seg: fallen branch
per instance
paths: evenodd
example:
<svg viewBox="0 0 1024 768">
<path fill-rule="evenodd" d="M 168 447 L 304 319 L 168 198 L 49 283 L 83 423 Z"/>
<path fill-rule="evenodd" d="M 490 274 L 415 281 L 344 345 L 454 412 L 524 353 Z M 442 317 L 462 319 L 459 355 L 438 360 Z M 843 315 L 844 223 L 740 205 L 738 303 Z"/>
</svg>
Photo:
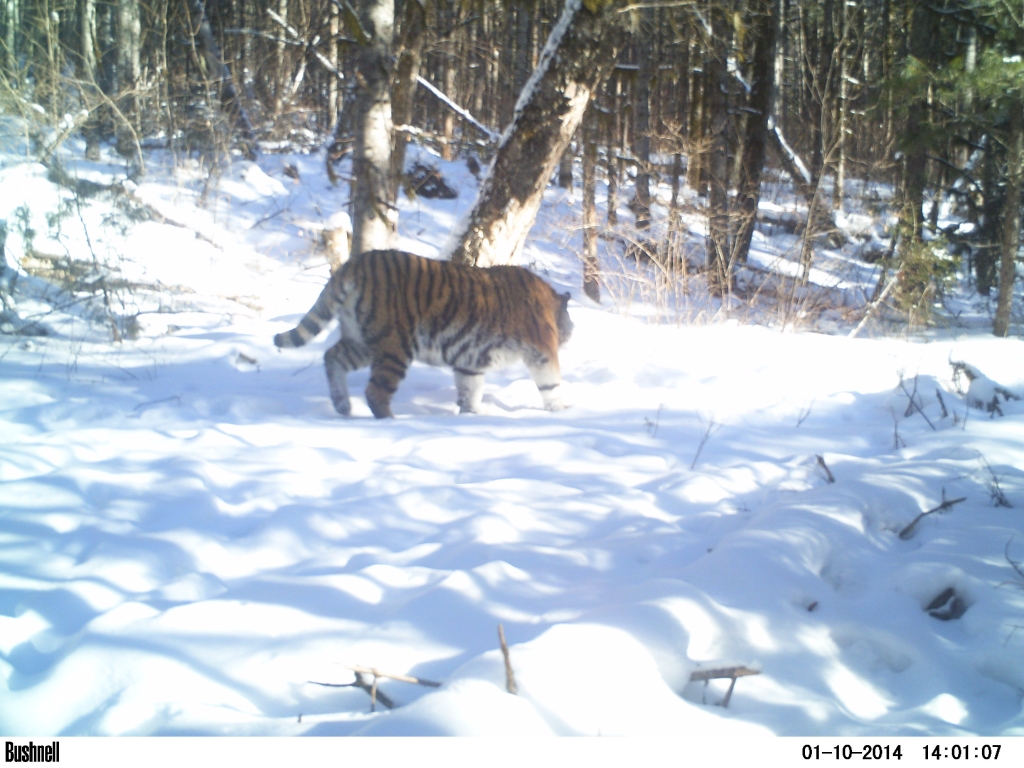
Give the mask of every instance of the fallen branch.
<svg viewBox="0 0 1024 768">
<path fill-rule="evenodd" d="M 515 695 L 517 692 L 517 686 L 515 682 L 514 675 L 510 661 L 510 656 L 503 629 L 503 625 L 499 622 L 498 629 L 498 635 L 501 649 L 503 654 L 506 676 L 506 686 L 508 693 Z"/>
<path fill-rule="evenodd" d="M 377 679 L 375 676 L 372 683 L 368 683 L 363 677 L 362 673 L 357 673 L 355 681 L 351 683 L 340 684 L 336 683 L 329 683 L 314 681 L 307 681 L 308 683 L 327 687 L 353 687 L 362 689 L 368 692 L 371 697 L 371 711 L 375 711 L 375 704 L 378 699 L 387 709 L 393 709 L 395 705 L 394 701 L 384 693 L 377 690 Z"/>
<path fill-rule="evenodd" d="M 370 668 L 359 666 L 347 666 L 347 668 L 358 674 L 369 674 L 376 678 L 384 678 L 431 687 L 440 687 L 442 683 L 406 675 L 395 674 L 383 672 L 375 668 Z"/>
<path fill-rule="evenodd" d="M 966 500 L 966 497 L 946 500 L 944 488 L 942 494 L 942 503 L 931 509 L 917 515 L 914 520 L 899 532 L 899 538 L 903 540 L 907 540 L 913 536 L 914 530 L 919 521 L 929 514 L 946 510 Z"/>
<path fill-rule="evenodd" d="M 899 269 L 893 276 L 885 287 L 880 295 L 868 306 L 863 317 L 857 326 L 848 334 L 848 338 L 855 338 L 861 331 L 875 311 L 882 303 L 896 284 L 902 274 L 902 269 Z"/>
<path fill-rule="evenodd" d="M 694 671 L 689 678 L 690 682 L 701 681 L 708 681 L 712 679 L 730 679 L 731 681 L 725 696 L 721 703 L 721 707 L 727 707 L 735 686 L 736 680 L 740 677 L 760 674 L 760 670 L 755 670 L 742 665 L 738 666 L 726 667 Z"/>
<path fill-rule="evenodd" d="M 328 687 L 355 687 L 367 691 L 371 698 L 371 712 L 375 711 L 375 706 L 378 699 L 387 709 L 392 709 L 396 706 L 394 701 L 377 688 L 380 677 L 430 687 L 440 687 L 441 683 L 411 676 L 383 672 L 375 668 L 370 668 L 359 666 L 345 666 L 355 673 L 355 682 L 342 684 L 313 681 L 306 681 L 312 684 Z M 366 676 L 372 677 L 372 681 L 368 682 Z"/>
</svg>

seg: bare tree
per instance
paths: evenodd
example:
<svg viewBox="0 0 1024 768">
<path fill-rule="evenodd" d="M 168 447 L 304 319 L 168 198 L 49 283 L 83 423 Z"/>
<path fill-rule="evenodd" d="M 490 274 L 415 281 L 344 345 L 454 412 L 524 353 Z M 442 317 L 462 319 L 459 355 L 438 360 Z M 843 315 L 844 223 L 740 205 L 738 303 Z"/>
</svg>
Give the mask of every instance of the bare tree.
<svg viewBox="0 0 1024 768">
<path fill-rule="evenodd" d="M 760 199 L 762 171 L 764 167 L 769 117 L 773 93 L 775 42 L 778 13 L 778 0 L 751 0 L 753 23 L 749 33 L 755 36 L 753 58 L 753 80 L 749 98 L 742 158 L 740 168 L 740 181 L 736 203 L 739 221 L 735 245 L 735 262 L 746 262 L 756 221 L 756 213 Z"/>
</svg>

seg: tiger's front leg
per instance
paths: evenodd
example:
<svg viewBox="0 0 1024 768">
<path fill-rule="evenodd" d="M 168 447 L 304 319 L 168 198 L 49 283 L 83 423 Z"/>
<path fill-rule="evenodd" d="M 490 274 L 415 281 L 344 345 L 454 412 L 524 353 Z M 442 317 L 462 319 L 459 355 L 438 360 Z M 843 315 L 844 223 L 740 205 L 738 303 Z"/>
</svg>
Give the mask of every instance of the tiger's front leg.
<svg viewBox="0 0 1024 768">
<path fill-rule="evenodd" d="M 329 349 L 325 354 L 324 360 L 332 402 L 337 412 L 344 416 L 350 415 L 351 411 L 350 397 L 347 385 L 347 374 L 351 371 L 367 366 L 370 362 L 370 354 L 367 348 L 348 339 L 342 338 L 339 342 Z"/>
<path fill-rule="evenodd" d="M 564 407 L 561 398 L 561 383 L 560 368 L 556 356 L 536 352 L 524 356 L 524 360 L 542 397 L 545 409 L 552 411 L 560 410 Z"/>
<path fill-rule="evenodd" d="M 461 413 L 479 413 L 484 389 L 484 374 L 460 368 L 455 368 L 454 375 L 457 391 L 457 401 Z"/>
</svg>

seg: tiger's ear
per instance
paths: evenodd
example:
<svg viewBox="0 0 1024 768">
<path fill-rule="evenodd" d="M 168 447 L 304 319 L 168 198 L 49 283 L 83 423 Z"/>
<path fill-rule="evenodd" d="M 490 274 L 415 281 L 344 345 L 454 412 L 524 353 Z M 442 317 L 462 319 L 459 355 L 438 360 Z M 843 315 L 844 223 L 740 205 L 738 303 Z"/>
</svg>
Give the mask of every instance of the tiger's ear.
<svg viewBox="0 0 1024 768">
<path fill-rule="evenodd" d="M 563 293 L 559 295 L 563 309 L 567 307 L 567 305 L 571 298 L 571 294 L 568 292 Z"/>
</svg>

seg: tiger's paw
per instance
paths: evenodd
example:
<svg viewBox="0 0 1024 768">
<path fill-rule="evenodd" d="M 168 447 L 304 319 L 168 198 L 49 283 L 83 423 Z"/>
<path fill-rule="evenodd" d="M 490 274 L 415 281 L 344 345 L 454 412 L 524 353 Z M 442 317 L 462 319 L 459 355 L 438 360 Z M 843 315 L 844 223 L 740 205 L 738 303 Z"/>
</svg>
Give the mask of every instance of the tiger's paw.
<svg viewBox="0 0 1024 768">
<path fill-rule="evenodd" d="M 332 399 L 333 405 L 336 411 L 341 415 L 346 417 L 351 415 L 351 403 L 349 397 L 342 398 L 336 397 Z"/>
</svg>

